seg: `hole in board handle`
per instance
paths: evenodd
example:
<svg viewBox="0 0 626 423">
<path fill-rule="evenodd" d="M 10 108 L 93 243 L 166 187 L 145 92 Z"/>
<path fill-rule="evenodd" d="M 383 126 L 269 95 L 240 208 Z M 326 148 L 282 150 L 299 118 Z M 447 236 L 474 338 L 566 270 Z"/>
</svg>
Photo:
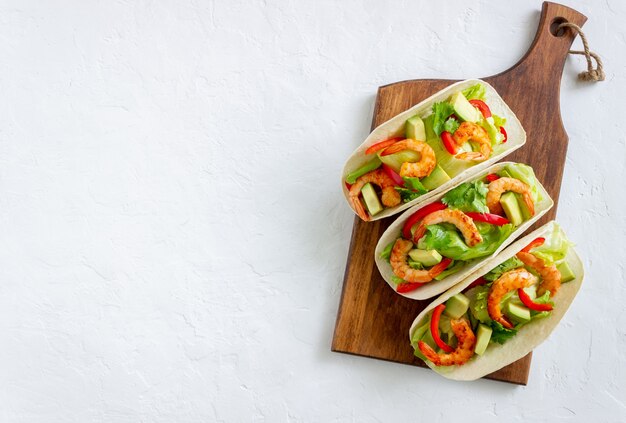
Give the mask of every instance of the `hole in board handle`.
<svg viewBox="0 0 626 423">
<path fill-rule="evenodd" d="M 568 22 L 565 18 L 559 17 L 553 19 L 550 25 L 550 32 L 553 36 L 557 37 L 561 37 L 565 36 L 566 28 L 559 28 L 560 24 Z"/>
</svg>

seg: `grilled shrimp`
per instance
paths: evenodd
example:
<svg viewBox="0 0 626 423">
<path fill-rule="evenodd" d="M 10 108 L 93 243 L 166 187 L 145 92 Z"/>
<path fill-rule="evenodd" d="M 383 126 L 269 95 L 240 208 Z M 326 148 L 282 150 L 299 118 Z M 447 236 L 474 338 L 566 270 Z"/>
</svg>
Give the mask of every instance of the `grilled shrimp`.
<svg viewBox="0 0 626 423">
<path fill-rule="evenodd" d="M 548 289 L 550 292 L 550 297 L 553 297 L 560 288 L 561 280 L 561 276 L 560 272 L 555 265 L 547 266 L 544 261 L 531 253 L 523 252 L 518 252 L 517 257 L 526 265 L 538 272 L 542 280 L 537 291 L 537 295 L 542 296 Z"/>
<path fill-rule="evenodd" d="M 392 178 L 389 176 L 382 169 L 377 169 L 360 176 L 350 188 L 349 193 L 349 197 L 353 208 L 364 221 L 371 220 L 359 198 L 360 192 L 365 184 L 370 183 L 377 185 L 382 189 L 382 204 L 387 207 L 393 207 L 401 203 L 401 199 L 400 194 L 394 188 L 395 184 Z"/>
<path fill-rule="evenodd" d="M 421 156 L 419 162 L 406 162 L 401 165 L 400 172 L 400 176 L 405 177 L 417 177 L 419 178 L 427 176 L 432 172 L 436 165 L 436 159 L 434 150 L 431 146 L 424 142 L 411 139 L 407 139 L 396 142 L 385 150 L 385 155 L 396 153 L 405 150 L 410 150 L 418 152 Z"/>
<path fill-rule="evenodd" d="M 426 226 L 439 223 L 445 222 L 453 224 L 460 230 L 464 237 L 465 243 L 470 247 L 482 242 L 482 237 L 472 219 L 460 210 L 450 208 L 442 210 L 436 211 L 426 216 L 419 225 L 414 234 L 414 240 L 417 241 L 426 233 Z"/>
<path fill-rule="evenodd" d="M 408 252 L 413 248 L 413 242 L 398 238 L 393 246 L 390 257 L 390 264 L 395 275 L 409 282 L 417 282 L 422 283 L 429 282 L 434 278 L 431 275 L 429 270 L 422 270 L 414 269 L 408 265 L 407 258 Z"/>
<path fill-rule="evenodd" d="M 472 122 L 462 122 L 452 136 L 457 148 L 470 141 L 471 141 L 479 145 L 479 152 L 462 152 L 455 155 L 455 158 L 463 160 L 483 161 L 488 159 L 492 152 L 492 148 L 491 141 L 488 134 L 484 128 Z"/>
<path fill-rule="evenodd" d="M 456 349 L 452 353 L 442 354 L 436 353 L 429 345 L 422 341 L 419 341 L 418 346 L 420 350 L 428 360 L 437 366 L 463 365 L 473 356 L 476 342 L 476 337 L 466 319 L 454 319 L 450 321 L 451 327 L 458 341 Z"/>
<path fill-rule="evenodd" d="M 527 207 L 530 212 L 531 216 L 535 214 L 534 203 L 531 194 L 531 188 L 525 183 L 515 178 L 503 177 L 489 183 L 488 188 L 488 193 L 486 199 L 486 203 L 491 213 L 498 214 L 502 214 L 503 209 L 500 203 L 500 199 L 502 194 L 507 191 L 512 191 L 521 195 Z"/>
<path fill-rule="evenodd" d="M 487 302 L 488 313 L 491 319 L 502 324 L 505 328 L 512 329 L 513 325 L 503 313 L 500 308 L 500 303 L 505 294 L 515 289 L 524 288 L 532 285 L 538 280 L 535 276 L 525 269 L 519 268 L 504 273 L 493 283 L 489 290 Z"/>
</svg>

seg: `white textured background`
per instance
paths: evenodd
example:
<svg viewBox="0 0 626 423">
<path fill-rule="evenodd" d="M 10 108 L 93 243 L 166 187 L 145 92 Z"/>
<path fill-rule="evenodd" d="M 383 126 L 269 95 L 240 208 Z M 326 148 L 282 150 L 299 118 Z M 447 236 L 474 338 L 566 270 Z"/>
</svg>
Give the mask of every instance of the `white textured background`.
<svg viewBox="0 0 626 423">
<path fill-rule="evenodd" d="M 402 421 L 487 421 L 499 417 L 512 421 L 626 421 L 626 294 L 624 269 L 626 222 L 624 109 L 626 105 L 626 3 L 620 0 L 569 2 L 591 18 L 585 27 L 593 48 L 604 57 L 608 81 L 594 85 L 576 82 L 576 73 L 585 67 L 581 56 L 567 59 L 561 94 L 563 120 L 571 138 L 558 217 L 584 257 L 588 275 L 578 298 L 552 337 L 535 352 L 527 388 L 489 381 L 453 383 L 422 369 L 329 352 L 353 218 L 339 190 L 338 178 L 343 161 L 368 133 L 377 86 L 415 77 L 454 78 L 486 76 L 510 67 L 528 49 L 538 23 L 540 2 L 437 1 L 368 2 L 346 1 L 41 1 L 0 2 L 0 422 Z"/>
</svg>

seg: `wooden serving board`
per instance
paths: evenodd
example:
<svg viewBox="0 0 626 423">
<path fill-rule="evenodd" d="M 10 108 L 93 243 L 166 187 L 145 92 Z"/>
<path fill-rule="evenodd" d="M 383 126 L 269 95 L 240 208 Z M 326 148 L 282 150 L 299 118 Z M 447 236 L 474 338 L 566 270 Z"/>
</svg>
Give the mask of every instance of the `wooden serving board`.
<svg viewBox="0 0 626 423">
<path fill-rule="evenodd" d="M 504 159 L 530 164 L 540 180 L 555 201 L 555 206 L 543 218 L 526 232 L 532 231 L 555 217 L 566 154 L 568 139 L 560 115 L 560 81 L 565 60 L 575 35 L 570 29 L 562 30 L 555 36 L 557 24 L 567 21 L 582 26 L 586 20 L 585 16 L 570 8 L 554 3 L 544 2 L 536 36 L 526 55 L 515 65 L 505 72 L 482 79 L 491 84 L 507 103 L 520 120 L 527 133 L 527 144 Z M 341 298 L 331 350 L 425 367 L 424 363 L 413 356 L 413 350 L 408 340 L 408 332 L 413 320 L 430 301 L 415 301 L 396 294 L 382 278 L 374 262 L 374 252 L 377 241 L 395 217 L 372 222 L 364 222 L 355 217 Z M 379 87 L 371 129 L 456 81 L 431 79 L 406 81 Z M 527 383 L 532 353 L 487 377 L 492 379 L 525 385 Z"/>
</svg>

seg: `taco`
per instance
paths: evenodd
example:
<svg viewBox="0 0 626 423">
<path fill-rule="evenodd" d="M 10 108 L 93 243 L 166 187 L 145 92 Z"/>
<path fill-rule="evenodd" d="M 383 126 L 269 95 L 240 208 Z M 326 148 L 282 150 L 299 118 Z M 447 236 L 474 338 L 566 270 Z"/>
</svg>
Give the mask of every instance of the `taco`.
<svg viewBox="0 0 626 423">
<path fill-rule="evenodd" d="M 474 380 L 491 373 L 523 357 L 547 338 L 564 315 L 581 286 L 584 274 L 583 265 L 561 228 L 554 222 L 550 222 L 513 244 L 463 281 L 439 297 L 418 315 L 410 328 L 409 337 L 416 356 L 425 361 L 428 366 L 446 378 L 458 380 Z"/>
<path fill-rule="evenodd" d="M 420 204 L 465 180 L 519 148 L 526 142 L 526 135 L 518 119 L 493 88 L 484 81 L 473 79 L 453 84 L 377 127 L 347 160 L 342 173 L 342 188 L 346 199 L 357 215 L 366 221 L 379 219 L 393 215 L 415 205 Z"/>
<path fill-rule="evenodd" d="M 531 167 L 522 163 L 502 162 L 491 166 L 456 187 L 406 211 L 383 233 L 375 249 L 375 260 L 382 277 L 398 293 L 408 298 L 422 300 L 436 296 L 462 281 L 495 254 L 501 251 L 523 233 L 553 206 L 553 201 L 535 176 Z"/>
</svg>

